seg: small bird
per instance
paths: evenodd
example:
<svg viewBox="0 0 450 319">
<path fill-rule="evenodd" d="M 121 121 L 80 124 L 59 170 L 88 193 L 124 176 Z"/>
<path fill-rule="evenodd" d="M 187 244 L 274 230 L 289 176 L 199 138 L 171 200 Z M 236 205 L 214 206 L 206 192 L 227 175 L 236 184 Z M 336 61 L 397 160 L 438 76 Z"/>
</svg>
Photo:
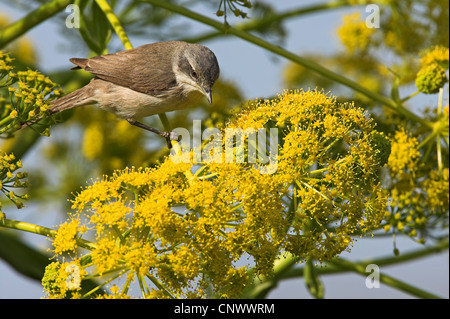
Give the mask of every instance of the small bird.
<svg viewBox="0 0 450 319">
<path fill-rule="evenodd" d="M 83 69 L 91 73 L 95 76 L 87 85 L 67 95 L 52 102 L 50 106 L 50 113 L 52 114 L 76 107 L 93 104 L 98 106 L 102 109 L 115 113 L 118 117 L 125 119 L 131 124 L 155 133 L 167 139 L 169 149 L 171 145 L 170 141 L 179 139 L 175 132 L 164 132 L 140 123 L 137 119 L 153 115 L 186 108 L 196 103 L 204 95 L 212 104 L 212 88 L 219 75 L 220 71 L 217 59 L 214 53 L 205 46 L 178 41 L 167 41 L 143 45 L 132 49 L 90 58 L 73 58 L 69 60 L 77 66 L 71 69 Z"/>
</svg>

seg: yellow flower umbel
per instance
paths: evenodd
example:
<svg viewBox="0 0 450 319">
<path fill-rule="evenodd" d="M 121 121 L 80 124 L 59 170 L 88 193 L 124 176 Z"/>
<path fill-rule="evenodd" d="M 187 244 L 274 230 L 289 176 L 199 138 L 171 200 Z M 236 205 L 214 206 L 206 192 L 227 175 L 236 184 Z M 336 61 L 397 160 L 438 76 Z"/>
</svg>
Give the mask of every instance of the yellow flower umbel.
<svg viewBox="0 0 450 319">
<path fill-rule="evenodd" d="M 396 132 L 393 138 L 392 149 L 388 162 L 388 165 L 394 175 L 400 175 L 407 170 L 412 171 L 416 168 L 417 164 L 420 154 L 418 148 L 419 143 L 416 138 L 409 136 L 407 132 L 403 129 Z"/>
<path fill-rule="evenodd" d="M 45 269 L 45 273 L 41 283 L 50 298 L 79 298 L 80 296 L 79 292 L 81 289 L 80 283 L 81 281 L 81 277 L 86 275 L 78 262 L 74 261 L 75 262 L 51 262 Z"/>
<path fill-rule="evenodd" d="M 267 189 L 271 184 L 264 180 L 256 180 L 249 189 L 233 192 L 237 182 L 227 174 L 208 182 L 189 175 L 191 164 L 175 164 L 169 160 L 156 169 L 130 170 L 119 171 L 111 177 L 97 182 L 81 192 L 73 202 L 73 208 L 88 213 L 83 218 L 80 213 L 78 221 L 85 220 L 84 228 L 92 231 L 96 246 L 90 256 L 91 262 L 82 268 L 96 276 L 116 274 L 127 278 L 127 283 L 119 295 L 127 296 L 128 286 L 133 279 L 139 282 L 143 297 L 163 296 L 168 297 L 207 297 L 206 292 L 211 284 L 218 297 L 236 297 L 242 290 L 248 279 L 246 268 L 235 268 L 234 262 L 242 255 L 250 241 L 255 245 L 252 249 L 263 256 L 270 245 L 261 250 L 257 247 L 260 240 L 275 241 L 278 246 L 281 239 L 274 235 L 273 239 L 265 238 L 274 227 L 281 234 L 283 222 L 281 214 L 276 221 L 270 213 L 271 208 L 281 212 L 282 202 L 280 197 L 274 197 L 275 205 L 261 199 L 247 209 L 256 209 L 262 204 L 260 221 L 254 224 L 254 213 L 245 211 L 239 206 L 241 199 L 258 193 L 263 187 Z M 63 250 L 71 250 L 77 231 L 68 231 L 73 221 L 59 228 L 55 241 L 55 254 Z M 265 269 L 271 268 L 265 259 L 257 262 Z M 256 172 L 247 172 L 246 177 L 250 178 Z M 252 228 L 264 229 L 252 234 Z M 63 244 L 59 238 L 66 238 L 67 244 Z M 73 256 L 75 261 L 84 259 Z"/>
<path fill-rule="evenodd" d="M 449 68 L 449 48 L 447 48 L 443 46 L 435 46 L 425 51 L 421 54 L 420 64 L 423 66 L 428 66 L 436 63 L 440 66 L 445 70 Z"/>
<path fill-rule="evenodd" d="M 419 149 L 419 140 L 404 129 L 400 129 L 392 136 L 392 151 L 388 161 L 388 166 L 390 173 L 389 184 L 390 182 L 391 196 L 390 211 L 385 218 L 388 223 L 383 226 L 386 232 L 392 230 L 401 232 L 423 243 L 428 235 L 430 229 L 448 219 L 449 191 L 448 168 L 432 169 L 432 161 L 423 162 L 423 156 Z"/>
<path fill-rule="evenodd" d="M 419 91 L 426 94 L 431 94 L 438 93 L 441 88 L 448 82 L 446 71 L 449 67 L 449 49 L 442 46 L 436 46 L 425 51 L 422 55 L 420 62 L 421 67 L 417 75 L 415 83 Z"/>
<path fill-rule="evenodd" d="M 257 163 L 209 163 L 196 168 L 190 163 L 175 163 L 169 158 L 154 169 L 125 169 L 94 183 L 80 192 L 73 201 L 73 207 L 77 212 L 58 231 L 55 253 L 67 252 L 89 277 L 103 279 L 102 287 L 116 296 L 127 297 L 130 293 L 130 283 L 137 280 L 142 297 L 155 298 L 204 298 L 209 297 L 232 298 L 239 297 L 252 276 L 269 276 L 276 259 L 281 253 L 288 251 L 302 259 L 326 260 L 349 248 L 355 233 L 368 231 L 378 226 L 385 213 L 387 198 L 378 181 L 378 170 L 386 161 L 386 139 L 373 133 L 374 124 L 364 112 L 351 104 L 339 104 L 335 98 L 316 91 L 304 92 L 287 92 L 275 100 L 251 103 L 224 128 L 258 128 L 277 125 L 281 133 L 278 171 L 263 175 Z M 81 241 L 80 234 L 91 241 L 90 253 L 84 255 L 72 245 Z M 113 279 L 126 277 L 121 288 Z M 80 297 L 91 297 L 89 293 Z"/>
<path fill-rule="evenodd" d="M 49 105 L 51 100 L 61 95 L 61 90 L 47 77 L 34 70 L 20 71 L 14 74 L 11 64 L 12 60 L 6 53 L 0 52 L 0 88 L 7 87 L 8 98 L 0 93 L 0 135 L 10 135 L 16 130 L 20 128 L 26 123 L 32 123 L 39 120 L 48 113 Z"/>
<path fill-rule="evenodd" d="M 369 49 L 369 45 L 372 43 L 373 39 L 372 39 L 376 29 L 374 28 L 369 28 L 366 23 L 361 17 L 359 11 L 349 15 L 344 16 L 343 20 L 343 24 L 338 28 L 337 33 L 341 41 L 341 42 L 350 54 L 361 53 L 365 53 Z"/>
<path fill-rule="evenodd" d="M 365 112 L 349 103 L 338 103 L 335 98 L 318 91 L 295 91 L 285 93 L 275 100 L 249 104 L 247 109 L 231 122 L 229 126 L 256 129 L 275 124 L 281 130 L 282 141 L 278 159 L 278 171 L 270 178 L 291 188 L 289 193 L 291 207 L 286 211 L 286 217 L 290 222 L 290 232 L 287 236 L 283 248 L 298 256 L 320 260 L 325 260 L 350 247 L 354 231 L 366 231 L 378 226 L 386 209 L 387 195 L 379 186 L 378 171 L 387 161 L 390 151 L 390 144 L 385 137 L 374 131 L 374 124 Z"/>
<path fill-rule="evenodd" d="M 59 255 L 66 252 L 70 252 L 74 251 L 77 246 L 76 240 L 79 236 L 79 233 L 83 233 L 85 231 L 84 228 L 80 228 L 79 221 L 76 219 L 74 219 L 69 222 L 66 222 L 60 225 L 58 233 L 53 242 L 54 250 L 55 255 Z"/>
<path fill-rule="evenodd" d="M 24 180 L 27 178 L 28 174 L 25 172 L 15 172 L 22 167 L 22 163 L 20 160 L 16 160 L 14 154 L 0 154 L 0 188 L 1 192 L 13 202 L 19 209 L 23 207 L 22 200 L 28 199 L 28 194 L 18 194 L 12 189 L 20 188 L 24 188 L 28 187 L 28 182 Z M 1 203 L 0 201 L 0 214 L 1 212 Z"/>
</svg>

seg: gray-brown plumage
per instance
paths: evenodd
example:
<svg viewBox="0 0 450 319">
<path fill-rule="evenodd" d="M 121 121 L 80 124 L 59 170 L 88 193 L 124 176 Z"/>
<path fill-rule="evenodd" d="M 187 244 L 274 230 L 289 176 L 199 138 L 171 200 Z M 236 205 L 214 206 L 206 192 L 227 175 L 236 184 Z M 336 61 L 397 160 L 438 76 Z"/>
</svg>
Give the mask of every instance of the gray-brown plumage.
<svg viewBox="0 0 450 319">
<path fill-rule="evenodd" d="M 127 120 L 132 124 L 162 135 L 169 140 L 177 137 L 168 133 L 159 131 L 137 122 L 139 118 L 185 108 L 194 104 L 204 95 L 211 104 L 211 90 L 220 73 L 218 62 L 213 52 L 204 46 L 178 41 L 168 41 L 144 45 L 133 49 L 87 59 L 77 58 L 70 59 L 76 66 L 72 69 L 83 69 L 96 76 L 89 84 L 53 102 L 50 108 L 50 113 L 55 113 L 79 106 L 94 104 Z"/>
</svg>

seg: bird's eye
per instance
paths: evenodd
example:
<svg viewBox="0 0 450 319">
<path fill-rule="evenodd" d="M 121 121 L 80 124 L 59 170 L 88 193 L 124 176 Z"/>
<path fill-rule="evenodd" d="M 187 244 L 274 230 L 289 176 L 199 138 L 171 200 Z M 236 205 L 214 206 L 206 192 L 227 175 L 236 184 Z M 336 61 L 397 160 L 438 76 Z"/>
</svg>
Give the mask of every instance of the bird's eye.
<svg viewBox="0 0 450 319">
<path fill-rule="evenodd" d="M 191 75 L 193 78 L 197 78 L 198 76 L 197 72 L 193 71 L 192 70 Z"/>
</svg>

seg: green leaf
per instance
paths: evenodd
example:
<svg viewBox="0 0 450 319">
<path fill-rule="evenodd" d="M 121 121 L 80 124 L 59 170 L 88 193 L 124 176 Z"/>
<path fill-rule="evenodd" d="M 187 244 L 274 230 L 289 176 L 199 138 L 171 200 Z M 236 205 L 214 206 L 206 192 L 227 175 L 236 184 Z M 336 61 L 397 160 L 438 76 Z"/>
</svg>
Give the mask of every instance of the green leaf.
<svg viewBox="0 0 450 319">
<path fill-rule="evenodd" d="M 44 269 L 49 263 L 50 255 L 35 249 L 26 244 L 18 237 L 7 231 L 0 230 L 0 257 L 18 272 L 32 279 L 41 280 L 44 273 Z"/>
<path fill-rule="evenodd" d="M 104 13 L 95 1 L 78 1 L 80 6 L 81 20 L 79 31 L 83 39 L 91 50 L 95 52 L 98 56 L 104 54 L 111 37 L 112 32 L 110 23 Z"/>
<path fill-rule="evenodd" d="M 391 99 L 397 103 L 399 104 L 401 103 L 400 98 L 399 90 L 400 78 L 399 74 L 390 69 L 389 70 L 394 76 L 393 87 L 392 85 L 391 92 Z"/>
<path fill-rule="evenodd" d="M 2 259 L 18 272 L 31 279 L 41 281 L 44 275 L 45 267 L 53 260 L 49 260 L 51 256 L 46 253 L 36 249 L 23 242 L 21 238 L 11 232 L 0 229 L 0 259 Z M 83 280 L 81 284 L 82 286 L 81 292 L 85 293 L 97 287 L 98 285 L 94 280 Z M 99 289 L 96 293 L 103 294 L 103 289 Z"/>
</svg>

